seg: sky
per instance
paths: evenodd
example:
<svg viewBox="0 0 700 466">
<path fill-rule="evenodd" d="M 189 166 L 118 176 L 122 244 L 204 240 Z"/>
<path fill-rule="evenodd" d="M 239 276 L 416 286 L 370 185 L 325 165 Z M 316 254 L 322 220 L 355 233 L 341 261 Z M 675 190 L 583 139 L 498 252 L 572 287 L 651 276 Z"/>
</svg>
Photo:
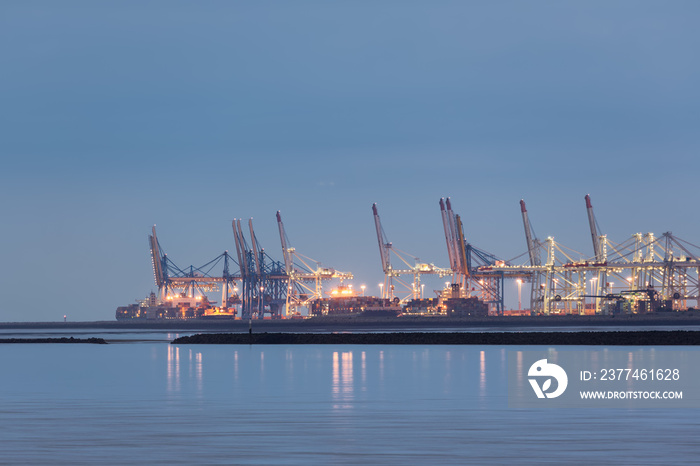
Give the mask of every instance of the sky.
<svg viewBox="0 0 700 466">
<path fill-rule="evenodd" d="M 590 194 L 602 232 L 620 243 L 636 232 L 667 232 L 699 245 L 697 204 L 700 134 L 699 2 L 693 1 L 352 1 L 66 1 L 6 0 L 0 3 L 0 218 L 0 321 L 113 320 L 117 306 L 129 304 L 155 290 L 146 237 L 155 223 L 162 248 L 178 266 L 201 265 L 225 251 L 235 251 L 230 220 L 253 217 L 257 237 L 270 256 L 283 259 L 274 212 L 280 209 L 292 247 L 326 266 L 354 273 L 353 284 L 375 295 L 383 278 L 371 208 L 376 201 L 388 239 L 398 248 L 437 266 L 448 266 L 438 200 L 449 195 L 470 243 L 507 260 L 526 251 L 518 200 L 525 199 L 537 237 L 552 237 L 586 257 L 593 255 L 583 196 Z M 505 307 L 514 307 L 513 290 L 509 290 Z"/>
</svg>

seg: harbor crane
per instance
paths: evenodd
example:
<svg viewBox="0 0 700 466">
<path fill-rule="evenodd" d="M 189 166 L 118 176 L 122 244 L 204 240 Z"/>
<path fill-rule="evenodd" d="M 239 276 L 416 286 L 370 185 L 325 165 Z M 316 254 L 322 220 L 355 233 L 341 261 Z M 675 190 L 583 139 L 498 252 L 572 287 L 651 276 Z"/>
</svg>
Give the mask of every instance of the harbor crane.
<svg viewBox="0 0 700 466">
<path fill-rule="evenodd" d="M 536 236 L 524 200 L 519 200 L 527 251 L 514 259 L 507 261 L 474 246 L 467 240 L 462 218 L 454 212 L 450 198 L 441 198 L 439 204 L 450 268 L 436 267 L 398 249 L 388 239 L 383 229 L 376 202 L 372 207 L 383 273 L 382 298 L 401 303 L 421 297 L 421 277 L 427 274 L 452 277 L 451 298 L 479 298 L 498 314 L 503 311 L 504 280 L 518 278 L 518 300 L 523 280 L 531 283 L 530 310 L 533 314 L 584 314 L 639 313 L 690 309 L 691 304 L 700 309 L 700 247 L 668 232 L 657 235 L 653 233 L 635 233 L 619 244 L 602 233 L 595 215 L 591 196 L 587 194 L 585 200 L 588 232 L 591 239 L 592 253 L 581 253 L 563 245 L 550 236 L 541 242 Z M 323 296 L 323 280 L 352 278 L 352 274 L 321 266 L 319 262 L 297 252 L 288 239 L 279 210 L 277 220 L 284 260 L 280 262 L 269 257 L 256 237 L 251 218 L 245 227 L 241 219 L 233 219 L 232 226 L 236 250 L 233 258 L 227 251 L 201 266 L 178 267 L 165 253 L 153 225 L 148 240 L 155 284 L 158 288 L 158 305 L 175 298 L 191 298 L 190 303 L 206 293 L 221 290 L 222 308 L 241 303 L 241 315 L 245 318 L 262 318 L 267 313 L 276 318 Z M 522 264 L 516 266 L 514 261 L 525 255 Z M 231 272 L 231 263 L 238 266 L 239 271 Z M 395 288 L 395 284 L 402 287 L 399 293 Z"/>
<path fill-rule="evenodd" d="M 163 251 L 158 239 L 155 224 L 152 228 L 152 233 L 148 238 L 155 284 L 158 288 L 158 301 L 164 303 L 178 295 L 183 294 L 191 298 L 199 296 L 204 296 L 206 292 L 222 290 L 222 307 L 227 307 L 229 292 L 235 288 L 235 282 L 238 278 L 229 272 L 229 262 L 234 260 L 226 251 L 203 265 L 196 267 L 192 265 L 183 269 L 177 266 Z M 213 270 L 223 262 L 223 273 L 219 276 L 213 274 Z"/>
<path fill-rule="evenodd" d="M 242 308 L 241 317 L 246 318 L 256 317 L 261 320 L 267 311 L 274 319 L 282 316 L 282 307 L 286 304 L 287 286 L 288 277 L 282 263 L 274 260 L 268 256 L 260 245 L 253 228 L 252 217 L 248 222 L 248 229 L 250 234 L 251 246 L 246 242 L 241 225 L 241 219 L 234 219 L 232 224 L 240 270 L 242 286 Z"/>
<path fill-rule="evenodd" d="M 284 260 L 285 272 L 289 280 L 286 295 L 286 310 L 287 314 L 294 312 L 297 307 L 308 307 L 312 301 L 323 298 L 323 282 L 332 279 L 339 279 L 342 285 L 342 280 L 349 280 L 353 278 L 353 274 L 348 272 L 341 272 L 329 267 L 322 267 L 321 263 L 299 253 L 295 248 L 291 246 L 285 230 L 280 211 L 277 211 L 276 215 Z"/>
<path fill-rule="evenodd" d="M 687 310 L 689 301 L 695 301 L 700 308 L 700 247 L 666 232 L 659 237 L 651 233 L 636 233 L 622 243 L 616 243 L 600 232 L 600 228 L 594 214 L 591 196 L 586 194 L 585 199 L 589 230 L 591 235 L 593 255 L 589 256 L 566 247 L 549 237 L 542 243 L 536 239 L 528 218 L 524 200 L 520 203 L 530 261 L 527 265 L 515 266 L 506 264 L 480 267 L 480 272 L 503 272 L 506 276 L 527 275 L 532 284 L 530 309 L 533 314 L 565 313 L 570 314 L 608 314 L 617 312 L 642 313 L 660 310 Z M 539 259 L 541 251 L 546 253 L 546 261 L 543 265 Z"/>
<path fill-rule="evenodd" d="M 451 274 L 451 270 L 449 269 L 438 267 L 431 263 L 422 263 L 418 258 L 396 248 L 388 241 L 382 226 L 376 203 L 373 203 L 372 209 L 379 247 L 381 263 L 385 277 L 382 289 L 382 299 L 388 299 L 392 301 L 406 302 L 410 299 L 419 299 L 421 295 L 421 275 L 438 275 L 440 278 Z M 402 298 L 395 296 L 395 287 L 394 282 L 398 283 L 410 292 Z M 392 254 L 400 260 L 407 268 L 401 269 L 397 269 L 392 266 L 391 260 Z M 411 275 L 413 279 L 411 284 L 401 279 L 402 275 Z M 413 257 L 414 263 L 412 264 L 408 261 L 407 257 Z"/>
<path fill-rule="evenodd" d="M 458 291 L 459 297 L 466 298 L 475 294 L 498 313 L 502 313 L 504 305 L 503 294 L 503 272 L 481 271 L 482 267 L 507 264 L 506 262 L 466 241 L 461 217 L 453 212 L 450 197 L 441 198 L 439 202 L 449 258 L 453 275 L 453 297 Z"/>
</svg>

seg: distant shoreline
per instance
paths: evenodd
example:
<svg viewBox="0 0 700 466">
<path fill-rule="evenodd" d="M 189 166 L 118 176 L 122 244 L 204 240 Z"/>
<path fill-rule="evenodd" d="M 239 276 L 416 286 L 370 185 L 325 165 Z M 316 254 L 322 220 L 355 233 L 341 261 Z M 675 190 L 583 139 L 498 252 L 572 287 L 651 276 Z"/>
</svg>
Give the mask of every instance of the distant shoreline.
<svg viewBox="0 0 700 466">
<path fill-rule="evenodd" d="M 565 327 L 579 326 L 584 327 L 665 326 L 700 326 L 700 312 L 695 311 L 640 315 L 592 316 L 519 316 L 468 318 L 429 317 L 425 316 L 379 317 L 363 317 L 355 315 L 324 316 L 305 319 L 252 320 L 253 327 L 261 331 L 302 332 L 316 330 L 333 330 L 337 331 L 372 328 L 400 329 L 405 328 L 428 328 L 475 329 L 487 327 L 520 328 Z M 247 331 L 249 324 L 248 320 L 214 319 L 199 319 L 195 320 L 163 320 L 59 322 L 8 322 L 0 323 L 0 330 L 15 329 L 59 329 L 63 328 L 82 329 L 183 330 L 196 330 Z"/>
<path fill-rule="evenodd" d="M 85 344 L 108 344 L 103 338 L 88 338 L 86 339 L 70 337 L 62 337 L 60 338 L 16 338 L 0 339 L 0 344 L 26 344 L 47 343 L 70 344 L 82 343 Z"/>
<path fill-rule="evenodd" d="M 621 331 L 607 332 L 508 332 L 474 333 L 457 332 L 451 333 L 410 332 L 386 333 L 255 333 L 199 334 L 177 338 L 170 344 L 239 344 L 243 345 L 312 344 L 411 345 L 541 345 L 556 345 L 655 346 L 687 346 L 700 344 L 700 331 Z"/>
</svg>

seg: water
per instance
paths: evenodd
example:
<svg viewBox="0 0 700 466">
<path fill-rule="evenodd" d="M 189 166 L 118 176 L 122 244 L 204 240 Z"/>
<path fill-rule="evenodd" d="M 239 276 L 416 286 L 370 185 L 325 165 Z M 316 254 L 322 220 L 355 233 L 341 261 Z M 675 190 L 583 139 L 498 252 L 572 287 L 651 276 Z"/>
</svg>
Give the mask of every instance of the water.
<svg viewBox="0 0 700 466">
<path fill-rule="evenodd" d="M 626 464 L 696 464 L 700 449 L 696 433 L 700 424 L 697 410 L 661 409 L 584 409 L 516 410 L 507 408 L 507 352 L 514 347 L 478 346 L 179 346 L 142 341 L 115 345 L 0 345 L 0 463 L 15 464 L 456 464 L 583 464 L 616 462 Z M 694 358 L 697 349 L 680 348 Z M 521 347 L 530 350 L 544 347 Z"/>
</svg>

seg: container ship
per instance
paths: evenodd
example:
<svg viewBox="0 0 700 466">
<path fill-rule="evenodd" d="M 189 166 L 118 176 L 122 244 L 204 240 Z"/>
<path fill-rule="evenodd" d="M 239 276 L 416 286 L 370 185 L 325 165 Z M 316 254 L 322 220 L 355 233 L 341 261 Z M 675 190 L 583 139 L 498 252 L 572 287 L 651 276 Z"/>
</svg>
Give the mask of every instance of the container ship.
<svg viewBox="0 0 700 466">
<path fill-rule="evenodd" d="M 169 297 L 165 302 L 159 303 L 155 294 L 151 292 L 147 298 L 131 305 L 118 307 L 116 311 L 116 320 L 123 320 L 147 319 L 152 320 L 175 319 L 192 319 L 213 318 L 234 319 L 236 315 L 235 305 L 240 304 L 240 300 L 235 296 L 228 299 L 228 308 L 219 308 L 205 296 L 190 297 L 184 294 Z"/>
</svg>

